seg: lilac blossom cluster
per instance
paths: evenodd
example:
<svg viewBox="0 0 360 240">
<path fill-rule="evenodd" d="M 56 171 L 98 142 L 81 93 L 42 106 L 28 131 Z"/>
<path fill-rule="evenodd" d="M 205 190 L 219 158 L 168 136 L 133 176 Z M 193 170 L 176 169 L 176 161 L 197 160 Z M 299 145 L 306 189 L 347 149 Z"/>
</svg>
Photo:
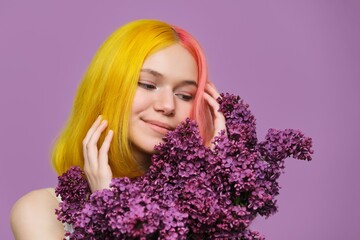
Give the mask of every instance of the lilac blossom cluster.
<svg viewBox="0 0 360 240">
<path fill-rule="evenodd" d="M 222 131 L 213 141 L 211 148 L 204 146 L 195 121 L 188 119 L 164 137 L 164 142 L 155 147 L 156 153 L 152 157 L 152 163 L 146 174 L 135 179 L 123 178 L 116 178 L 112 180 L 110 188 L 92 193 L 79 167 L 73 167 L 59 178 L 59 184 L 55 192 L 63 198 L 60 207 L 56 212 L 60 221 L 73 225 L 74 232 L 66 234 L 72 239 L 242 239 L 265 239 L 257 232 L 248 228 L 257 215 L 268 217 L 277 211 L 275 196 L 279 194 L 278 178 L 283 170 L 285 158 L 291 157 L 303 160 L 311 160 L 312 139 L 305 136 L 299 131 L 288 129 L 282 131 L 270 129 L 262 143 L 257 141 L 254 117 L 245 103 L 237 96 L 222 93 L 219 99 L 220 109 L 226 120 L 226 131 Z"/>
</svg>

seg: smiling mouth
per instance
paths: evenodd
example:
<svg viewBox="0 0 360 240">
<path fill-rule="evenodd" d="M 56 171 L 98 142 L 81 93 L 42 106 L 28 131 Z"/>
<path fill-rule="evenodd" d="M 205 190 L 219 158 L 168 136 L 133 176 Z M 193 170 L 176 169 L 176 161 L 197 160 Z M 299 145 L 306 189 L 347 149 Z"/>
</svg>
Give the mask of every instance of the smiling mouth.
<svg viewBox="0 0 360 240">
<path fill-rule="evenodd" d="M 150 121 L 144 121 L 152 130 L 162 135 L 164 135 L 168 133 L 168 132 L 173 130 L 173 128 L 169 126 L 166 125 L 166 124 Z"/>
</svg>

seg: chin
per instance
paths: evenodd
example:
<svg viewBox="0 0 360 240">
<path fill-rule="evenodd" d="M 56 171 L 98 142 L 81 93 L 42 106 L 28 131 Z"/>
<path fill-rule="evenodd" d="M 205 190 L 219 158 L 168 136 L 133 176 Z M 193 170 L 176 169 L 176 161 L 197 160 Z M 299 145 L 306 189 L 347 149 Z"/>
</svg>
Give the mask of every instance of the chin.
<svg viewBox="0 0 360 240">
<path fill-rule="evenodd" d="M 152 145 L 147 148 L 147 149 L 149 152 L 149 154 L 154 154 L 156 151 L 155 152 L 154 147 L 160 144 L 161 143 L 163 143 L 163 140 L 159 140 L 161 141 L 154 141 Z"/>
<path fill-rule="evenodd" d="M 164 135 L 157 134 L 150 130 L 146 128 L 142 129 L 136 129 L 136 131 L 130 132 L 129 139 L 133 146 L 136 150 L 137 154 L 141 155 L 145 154 L 147 155 L 151 155 L 155 153 L 154 147 L 159 144 L 164 142 L 163 139 Z"/>
<path fill-rule="evenodd" d="M 163 140 L 161 139 L 152 139 L 147 140 L 144 139 L 141 143 L 137 144 L 138 149 L 139 149 L 145 153 L 148 154 L 152 155 L 153 154 L 156 152 L 154 149 L 155 146 L 161 144 L 159 143 L 163 143 Z M 146 142 L 148 144 L 143 144 Z"/>
</svg>

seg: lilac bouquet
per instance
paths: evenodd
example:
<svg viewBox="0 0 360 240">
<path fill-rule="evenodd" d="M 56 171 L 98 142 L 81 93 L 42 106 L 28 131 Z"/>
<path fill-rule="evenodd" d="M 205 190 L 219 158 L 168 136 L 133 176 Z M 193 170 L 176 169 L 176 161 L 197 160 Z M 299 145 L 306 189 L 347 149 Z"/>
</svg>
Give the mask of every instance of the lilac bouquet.
<svg viewBox="0 0 360 240">
<path fill-rule="evenodd" d="M 312 138 L 305 137 L 300 131 L 288 129 L 281 131 L 270 128 L 263 142 L 258 142 L 256 135 L 255 120 L 247 105 L 237 96 L 222 93 L 218 100 L 221 112 L 225 115 L 227 132 L 223 131 L 214 139 L 212 148 L 204 147 L 195 121 L 188 119 L 164 137 L 164 142 L 155 147 L 157 152 L 152 158 L 152 163 L 146 174 L 135 179 L 123 178 L 116 178 L 112 180 L 110 188 L 92 193 L 80 167 L 74 167 L 59 177 L 59 183 L 55 193 L 63 198 L 56 212 L 59 220 L 73 226 L 74 231 L 66 235 L 73 239 L 265 239 L 258 232 L 250 230 L 249 226 L 256 216 L 269 216 L 277 211 L 275 196 L 279 194 L 278 179 L 284 168 L 284 160 L 289 157 L 311 161 Z"/>
</svg>

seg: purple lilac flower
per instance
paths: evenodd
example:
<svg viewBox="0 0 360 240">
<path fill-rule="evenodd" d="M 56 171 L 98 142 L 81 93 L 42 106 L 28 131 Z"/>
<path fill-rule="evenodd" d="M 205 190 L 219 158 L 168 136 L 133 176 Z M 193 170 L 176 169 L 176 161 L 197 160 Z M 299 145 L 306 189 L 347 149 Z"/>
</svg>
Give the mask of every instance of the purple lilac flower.
<svg viewBox="0 0 360 240">
<path fill-rule="evenodd" d="M 124 178 L 112 179 L 111 188 L 91 193 L 80 167 L 73 167 L 60 178 L 56 193 L 61 196 L 63 201 L 56 212 L 59 220 L 73 225 L 75 231 L 70 234 L 71 239 L 237 239 L 265 239 L 258 232 L 248 229 L 251 223 L 257 215 L 268 217 L 277 211 L 275 196 L 279 194 L 279 186 L 277 181 L 284 167 L 284 160 L 289 157 L 305 160 L 311 160 L 312 139 L 306 137 L 299 131 L 288 129 L 282 131 L 270 129 L 263 142 L 257 143 L 255 119 L 247 105 L 237 96 L 222 93 L 218 101 L 226 120 L 227 131 L 222 131 L 214 140 L 212 149 L 204 146 L 195 121 L 188 119 L 164 137 L 164 142 L 155 147 L 156 153 L 152 158 L 152 164 L 145 175 L 134 179 Z"/>
<path fill-rule="evenodd" d="M 80 212 L 87 201 L 91 192 L 87 180 L 86 180 L 82 171 L 79 167 L 73 167 L 73 168 L 61 176 L 58 177 L 59 182 L 55 190 L 56 195 L 61 197 L 62 202 L 60 202 L 59 207 L 56 211 L 58 218 L 61 222 L 70 224 L 76 221 L 80 214 Z"/>
</svg>

